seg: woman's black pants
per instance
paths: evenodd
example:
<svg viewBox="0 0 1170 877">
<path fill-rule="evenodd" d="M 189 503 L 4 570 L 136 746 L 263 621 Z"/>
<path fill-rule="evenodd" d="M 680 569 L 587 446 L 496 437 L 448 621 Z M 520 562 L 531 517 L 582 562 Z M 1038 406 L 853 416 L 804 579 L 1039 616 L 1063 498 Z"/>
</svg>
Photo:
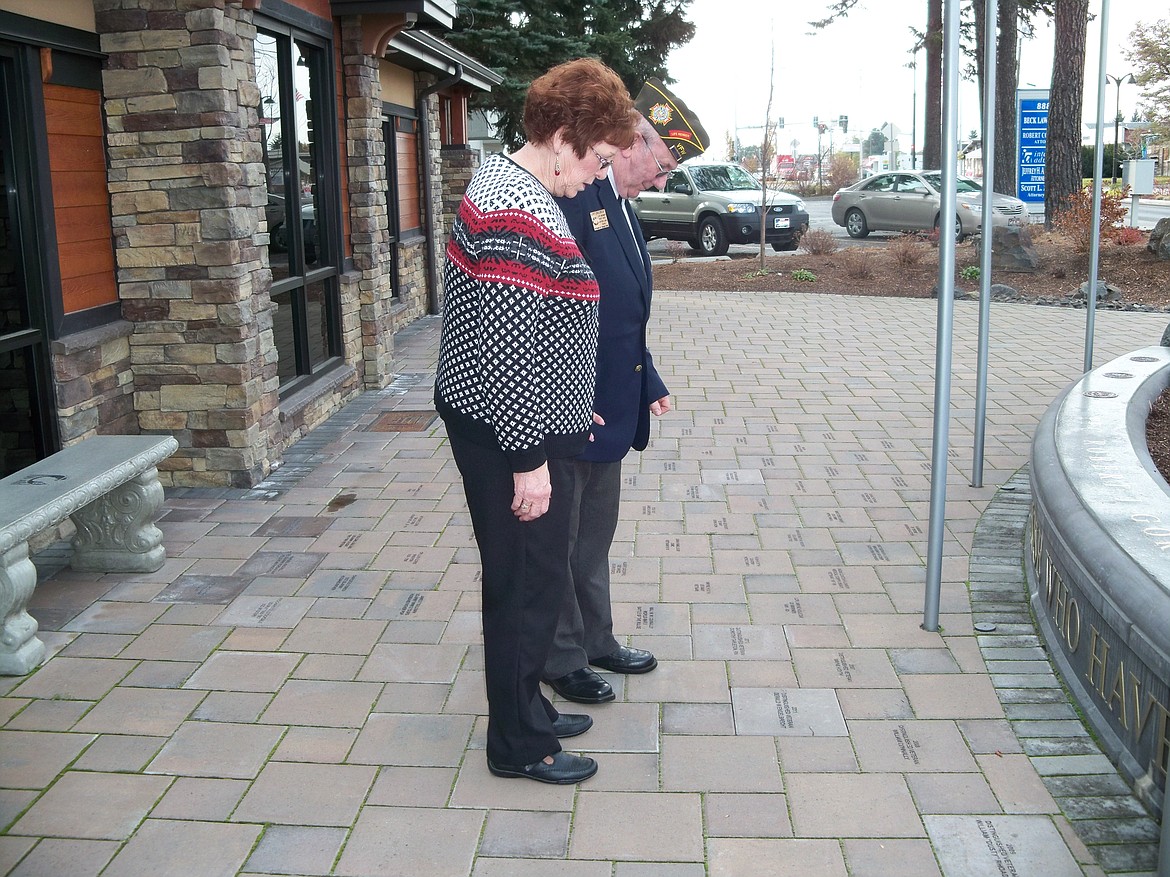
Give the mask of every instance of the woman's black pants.
<svg viewBox="0 0 1170 877">
<path fill-rule="evenodd" d="M 575 478 L 572 458 L 548 460 L 552 489 L 549 512 L 532 522 L 520 522 L 510 508 L 514 495 L 513 473 L 503 452 L 450 435 L 453 455 L 461 474 L 482 564 L 482 618 L 488 710 L 487 755 L 495 764 L 528 765 L 561 750 L 552 725 L 558 714 L 541 692 L 540 681 L 569 583 L 569 518 Z"/>
</svg>

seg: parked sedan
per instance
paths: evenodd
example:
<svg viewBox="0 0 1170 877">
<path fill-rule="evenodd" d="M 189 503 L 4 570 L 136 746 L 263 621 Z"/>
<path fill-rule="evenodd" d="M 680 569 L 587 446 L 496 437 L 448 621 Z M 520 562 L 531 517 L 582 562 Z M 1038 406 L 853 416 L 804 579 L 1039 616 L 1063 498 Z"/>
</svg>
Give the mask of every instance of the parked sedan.
<svg viewBox="0 0 1170 877">
<path fill-rule="evenodd" d="M 834 222 L 845 228 L 851 237 L 864 238 L 872 231 L 917 231 L 939 228 L 942 180 L 940 171 L 897 171 L 869 177 L 834 193 L 831 210 Z M 982 187 L 978 181 L 960 177 L 956 182 L 957 227 L 956 234 L 959 239 L 979 232 L 982 225 Z M 993 225 L 1016 224 L 1022 225 L 1028 222 L 1027 208 L 1020 199 L 993 192 Z"/>
</svg>

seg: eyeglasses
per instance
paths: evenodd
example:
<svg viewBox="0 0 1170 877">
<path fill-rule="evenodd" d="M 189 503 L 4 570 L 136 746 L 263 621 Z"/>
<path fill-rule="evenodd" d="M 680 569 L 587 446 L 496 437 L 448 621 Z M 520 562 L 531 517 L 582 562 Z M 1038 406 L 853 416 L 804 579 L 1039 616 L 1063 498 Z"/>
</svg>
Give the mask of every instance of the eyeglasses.
<svg viewBox="0 0 1170 877">
<path fill-rule="evenodd" d="M 601 170 L 605 170 L 612 166 L 613 162 L 613 158 L 605 158 L 598 153 L 596 149 L 593 149 L 595 156 L 599 162 Z"/>
<path fill-rule="evenodd" d="M 649 143 L 643 135 L 642 137 L 643 144 L 651 156 L 658 168 L 659 173 L 655 175 L 655 179 L 666 176 L 670 173 L 670 170 L 664 168 L 654 153 Z"/>
</svg>

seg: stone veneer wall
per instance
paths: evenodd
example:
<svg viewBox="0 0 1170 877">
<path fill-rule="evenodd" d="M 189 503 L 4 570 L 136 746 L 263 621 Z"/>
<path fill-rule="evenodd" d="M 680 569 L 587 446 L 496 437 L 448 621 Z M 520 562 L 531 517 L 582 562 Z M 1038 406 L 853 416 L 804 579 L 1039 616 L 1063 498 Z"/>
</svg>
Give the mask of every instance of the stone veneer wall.
<svg viewBox="0 0 1170 877">
<path fill-rule="evenodd" d="M 443 146 L 442 153 L 442 218 L 443 248 L 449 238 L 460 203 L 470 181 L 479 166 L 479 153 L 465 145 Z"/>
<path fill-rule="evenodd" d="M 272 335 L 271 278 L 261 228 L 265 195 L 252 44 L 255 36 L 251 12 L 221 0 L 93 0 L 102 50 L 108 54 L 103 75 L 116 262 L 124 316 L 135 325 L 129 345 L 141 431 L 173 433 L 181 449 L 160 468 L 164 483 L 183 486 L 249 486 L 262 479 L 279 457 L 276 356 Z"/>
<path fill-rule="evenodd" d="M 138 418 L 134 406 L 130 337 L 134 327 L 126 321 L 117 322 L 56 339 L 50 345 L 56 395 L 58 426 L 61 441 L 66 447 L 94 434 L 133 435 L 139 432 Z"/>
<path fill-rule="evenodd" d="M 378 389 L 388 384 L 392 371 L 393 345 L 392 291 L 389 286 L 388 260 L 394 256 L 389 245 L 386 193 L 386 145 L 383 139 L 381 105 L 381 84 L 378 58 L 362 53 L 362 32 L 359 18 L 343 18 L 341 27 L 346 103 L 346 126 L 345 137 L 348 160 L 349 204 L 353 266 L 359 275 L 353 300 L 359 305 L 355 327 L 360 337 L 356 339 L 354 357 L 363 385 L 368 389 Z M 351 346 L 348 331 L 345 341 L 347 354 Z"/>
</svg>

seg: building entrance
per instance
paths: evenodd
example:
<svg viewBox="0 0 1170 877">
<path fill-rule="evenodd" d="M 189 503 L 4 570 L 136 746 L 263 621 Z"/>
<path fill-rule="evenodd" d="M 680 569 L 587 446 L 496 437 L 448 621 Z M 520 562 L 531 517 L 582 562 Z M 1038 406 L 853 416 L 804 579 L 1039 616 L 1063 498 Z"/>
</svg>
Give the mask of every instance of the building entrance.
<svg viewBox="0 0 1170 877">
<path fill-rule="evenodd" d="M 29 97 L 21 63 L 21 49 L 0 43 L 0 191 L 4 192 L 0 202 L 0 477 L 7 476 L 56 450 L 47 342 L 45 297 L 37 259 L 37 235 L 32 182 L 34 178 L 29 143 L 23 141 L 22 132 L 29 132 Z"/>
</svg>

